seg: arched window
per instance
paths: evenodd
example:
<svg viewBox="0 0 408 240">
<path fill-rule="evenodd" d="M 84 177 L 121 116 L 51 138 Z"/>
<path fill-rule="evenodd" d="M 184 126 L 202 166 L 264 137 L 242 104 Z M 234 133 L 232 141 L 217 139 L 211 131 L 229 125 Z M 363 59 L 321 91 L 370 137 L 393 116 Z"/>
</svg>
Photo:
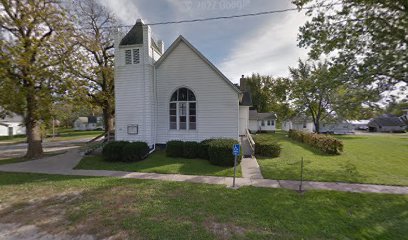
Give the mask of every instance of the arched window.
<svg viewBox="0 0 408 240">
<path fill-rule="evenodd" d="M 169 108 L 170 124 L 170 129 L 177 130 L 196 130 L 196 98 L 193 92 L 186 88 L 180 88 L 175 91 L 171 97 L 170 102 Z"/>
</svg>

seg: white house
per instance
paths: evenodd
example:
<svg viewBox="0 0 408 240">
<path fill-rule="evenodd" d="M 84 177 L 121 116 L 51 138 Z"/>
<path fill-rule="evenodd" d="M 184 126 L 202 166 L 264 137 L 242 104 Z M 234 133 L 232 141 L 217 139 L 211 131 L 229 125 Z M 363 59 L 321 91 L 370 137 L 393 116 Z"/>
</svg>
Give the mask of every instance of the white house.
<svg viewBox="0 0 408 240">
<path fill-rule="evenodd" d="M 0 136 L 7 136 L 22 135 L 26 134 L 26 129 L 24 123 L 24 118 L 21 116 L 16 114 L 12 114 L 4 117 L 5 118 L 0 118 Z"/>
<path fill-rule="evenodd" d="M 267 113 L 258 113 L 257 110 L 250 110 L 249 113 L 249 130 L 252 132 L 259 132 L 263 131 L 268 132 L 275 132 L 276 130 L 276 114 L 271 112 Z"/>
<path fill-rule="evenodd" d="M 315 127 L 313 121 L 309 118 L 305 116 L 298 116 L 293 118 L 282 122 L 282 130 L 287 131 L 292 130 L 290 129 L 301 131 L 309 132 L 313 132 L 315 131 Z"/>
<path fill-rule="evenodd" d="M 78 117 L 78 119 L 74 121 L 74 130 L 82 130 L 82 131 L 86 130 L 90 130 L 103 129 L 103 117 L 89 116 L 87 117 Z"/>
<path fill-rule="evenodd" d="M 343 122 L 325 123 L 321 123 L 319 128 L 320 132 L 321 133 L 340 134 L 353 134 L 354 132 L 354 128 L 352 124 L 348 122 L 344 121 Z"/>
<path fill-rule="evenodd" d="M 351 123 L 353 127 L 355 130 L 368 130 L 368 123 L 371 121 L 369 120 L 353 120 L 349 121 L 350 125 Z"/>
<path fill-rule="evenodd" d="M 221 73 L 210 61 L 182 36 L 178 37 L 165 52 L 164 43 L 153 39 L 150 27 L 144 24 L 142 20 L 138 20 L 129 32 L 124 36 L 120 34 L 115 40 L 115 140 L 144 141 L 151 146 L 155 144 L 163 144 L 176 139 L 192 141 L 199 141 L 210 138 L 229 138 L 238 139 L 240 135 L 244 134 L 249 122 L 249 108 L 251 104 L 245 96 L 245 91 L 242 91 Z"/>
</svg>

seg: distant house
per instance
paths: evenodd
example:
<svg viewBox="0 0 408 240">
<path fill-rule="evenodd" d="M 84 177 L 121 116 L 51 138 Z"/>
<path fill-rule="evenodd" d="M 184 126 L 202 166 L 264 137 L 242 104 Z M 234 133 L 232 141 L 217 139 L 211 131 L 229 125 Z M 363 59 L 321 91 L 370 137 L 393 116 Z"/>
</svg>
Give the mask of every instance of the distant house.
<svg viewBox="0 0 408 240">
<path fill-rule="evenodd" d="M 276 118 L 277 120 L 276 114 L 272 112 L 262 113 L 258 113 L 257 110 L 250 110 L 249 113 L 249 130 L 252 132 L 259 132 L 263 131 L 268 132 L 275 132 L 276 130 Z"/>
<path fill-rule="evenodd" d="M 282 123 L 282 130 L 287 131 L 292 130 L 290 129 L 295 130 L 309 132 L 316 132 L 314 123 L 310 117 L 308 117 L 300 115 L 288 120 L 287 120 Z M 320 133 L 339 134 L 350 134 L 354 133 L 354 129 L 352 125 L 352 124 L 349 123 L 344 121 L 345 122 L 324 122 L 320 123 L 320 127 L 319 131 Z"/>
<path fill-rule="evenodd" d="M 26 129 L 24 123 L 24 119 L 22 116 L 15 114 L 11 114 L 1 118 L 0 119 L 0 136 L 7 136 L 22 135 L 26 134 Z"/>
<path fill-rule="evenodd" d="M 400 115 L 400 120 L 404 122 L 407 128 L 408 128 L 408 109 L 404 109 L 404 113 L 405 112 L 401 117 Z"/>
<path fill-rule="evenodd" d="M 74 123 L 74 130 L 92 130 L 103 129 L 103 117 L 89 116 L 87 117 L 79 117 Z"/>
<path fill-rule="evenodd" d="M 368 126 L 368 128 L 370 132 L 390 132 L 388 133 L 397 132 L 404 132 L 406 128 L 406 124 L 398 117 L 393 115 L 387 114 L 374 118 L 369 121 Z"/>
<path fill-rule="evenodd" d="M 354 132 L 354 128 L 352 124 L 348 122 L 344 121 L 342 122 L 328 123 L 324 123 L 320 124 L 320 130 L 319 128 L 320 133 L 337 134 L 353 134 Z"/>
<path fill-rule="evenodd" d="M 313 132 L 315 131 L 315 127 L 313 122 L 309 117 L 303 116 L 297 116 L 295 117 L 290 119 L 283 122 L 282 123 L 282 130 L 287 131 L 292 130 L 290 129 L 295 130 L 309 132 Z"/>
<path fill-rule="evenodd" d="M 371 121 L 369 120 L 352 120 L 348 122 L 353 126 L 353 128 L 356 130 L 368 130 L 368 123 Z"/>
</svg>

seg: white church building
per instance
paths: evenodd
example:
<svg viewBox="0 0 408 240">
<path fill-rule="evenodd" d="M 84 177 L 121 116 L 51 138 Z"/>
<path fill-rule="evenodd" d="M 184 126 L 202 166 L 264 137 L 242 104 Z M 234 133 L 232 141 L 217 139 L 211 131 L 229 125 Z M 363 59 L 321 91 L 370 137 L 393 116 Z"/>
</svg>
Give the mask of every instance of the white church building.
<svg viewBox="0 0 408 240">
<path fill-rule="evenodd" d="M 245 91 L 244 79 L 241 79 L 241 89 L 224 76 L 210 61 L 182 36 L 178 37 L 165 52 L 163 42 L 154 40 L 149 26 L 144 24 L 142 20 L 138 20 L 131 30 L 126 34 L 117 36 L 115 40 L 115 118 L 115 140 L 144 141 L 151 146 L 158 144 L 164 144 L 171 140 L 198 141 L 211 138 L 231 138 L 239 140 L 239 136 L 245 134 L 249 121 L 249 108 L 252 104 L 250 93 Z"/>
</svg>

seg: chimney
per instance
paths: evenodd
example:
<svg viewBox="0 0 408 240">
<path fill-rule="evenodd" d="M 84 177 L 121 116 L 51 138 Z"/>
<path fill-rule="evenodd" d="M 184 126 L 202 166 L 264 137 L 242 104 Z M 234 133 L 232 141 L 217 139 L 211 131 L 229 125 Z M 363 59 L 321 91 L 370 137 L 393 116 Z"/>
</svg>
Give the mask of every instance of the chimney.
<svg viewBox="0 0 408 240">
<path fill-rule="evenodd" d="M 242 91 L 246 91 L 247 89 L 246 79 L 243 74 L 240 79 L 240 90 Z"/>
<path fill-rule="evenodd" d="M 162 40 L 158 40 L 157 43 L 159 48 L 161 52 L 162 55 L 164 52 L 164 42 Z"/>
</svg>

